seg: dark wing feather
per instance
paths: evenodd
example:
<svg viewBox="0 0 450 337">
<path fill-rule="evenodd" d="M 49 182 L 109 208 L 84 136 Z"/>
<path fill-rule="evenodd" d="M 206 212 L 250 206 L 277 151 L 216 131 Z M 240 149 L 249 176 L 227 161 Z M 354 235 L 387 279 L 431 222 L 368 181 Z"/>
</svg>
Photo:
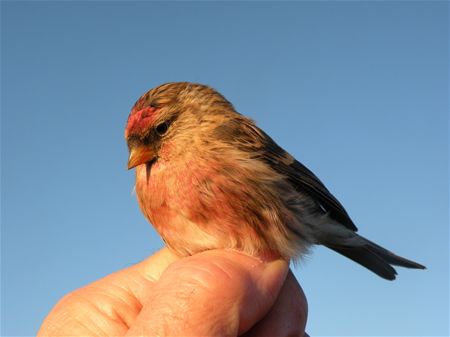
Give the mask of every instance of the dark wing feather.
<svg viewBox="0 0 450 337">
<path fill-rule="evenodd" d="M 295 159 L 279 146 L 265 133 L 266 143 L 265 159 L 271 166 L 274 170 L 288 177 L 289 180 L 298 190 L 306 193 L 315 199 L 329 214 L 329 216 L 349 229 L 357 232 L 357 228 L 342 205 L 330 192 L 314 173 L 301 163 Z"/>
<path fill-rule="evenodd" d="M 275 143 L 273 139 L 255 125 L 251 120 L 240 115 L 236 118 L 230 119 L 216 128 L 214 133 L 217 138 L 240 148 L 245 151 L 253 153 L 267 163 L 277 172 L 287 177 L 290 183 L 298 190 L 310 196 L 315 199 L 329 216 L 349 229 L 357 232 L 357 228 L 340 202 L 334 197 L 320 180 L 305 166 L 296 160 L 283 149 Z"/>
</svg>

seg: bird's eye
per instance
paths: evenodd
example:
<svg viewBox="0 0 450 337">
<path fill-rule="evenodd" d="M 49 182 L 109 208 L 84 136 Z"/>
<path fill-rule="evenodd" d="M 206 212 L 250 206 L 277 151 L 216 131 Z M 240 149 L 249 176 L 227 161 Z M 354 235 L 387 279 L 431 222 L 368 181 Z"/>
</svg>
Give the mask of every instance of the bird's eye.
<svg viewBox="0 0 450 337">
<path fill-rule="evenodd" d="M 168 130 L 168 124 L 165 122 L 161 122 L 163 123 L 158 124 L 155 129 L 158 135 L 162 136 L 166 134 Z"/>
</svg>

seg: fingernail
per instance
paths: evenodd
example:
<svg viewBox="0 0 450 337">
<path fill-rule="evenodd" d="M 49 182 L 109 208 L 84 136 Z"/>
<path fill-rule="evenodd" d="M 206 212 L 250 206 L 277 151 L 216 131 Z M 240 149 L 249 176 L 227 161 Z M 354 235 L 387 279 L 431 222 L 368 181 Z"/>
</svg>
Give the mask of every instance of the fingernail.
<svg viewBox="0 0 450 337">
<path fill-rule="evenodd" d="M 278 294 L 279 291 L 286 278 L 289 268 L 288 262 L 282 259 L 276 259 L 269 262 L 265 262 L 261 277 L 259 281 L 262 289 L 267 289 L 272 292 Z"/>
</svg>

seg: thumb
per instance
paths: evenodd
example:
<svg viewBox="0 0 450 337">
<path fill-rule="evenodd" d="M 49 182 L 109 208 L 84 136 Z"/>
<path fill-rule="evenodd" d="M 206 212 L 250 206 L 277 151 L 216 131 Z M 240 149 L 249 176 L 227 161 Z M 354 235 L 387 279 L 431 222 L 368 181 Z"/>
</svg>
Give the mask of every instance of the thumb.
<svg viewBox="0 0 450 337">
<path fill-rule="evenodd" d="M 275 301 L 286 277 L 288 269 L 288 264 L 285 260 L 275 259 L 262 261 L 256 258 L 235 251 L 221 250 L 211 250 L 182 259 L 170 265 L 147 293 L 148 295 L 138 316 L 128 331 L 127 336 L 144 336 L 153 335 L 168 336 L 237 336 L 247 331 L 267 313 Z"/>
</svg>

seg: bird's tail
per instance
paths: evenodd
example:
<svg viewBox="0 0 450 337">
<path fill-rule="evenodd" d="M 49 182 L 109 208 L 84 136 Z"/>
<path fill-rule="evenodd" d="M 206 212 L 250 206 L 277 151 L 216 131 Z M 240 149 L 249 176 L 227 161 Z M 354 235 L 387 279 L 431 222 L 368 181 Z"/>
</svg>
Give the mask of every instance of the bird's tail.
<svg viewBox="0 0 450 337">
<path fill-rule="evenodd" d="M 425 269 L 425 266 L 397 255 L 386 249 L 355 233 L 354 241 L 352 240 L 346 244 L 345 241 L 341 243 L 336 241 L 331 243 L 330 242 L 322 243 L 327 247 L 358 263 L 383 278 L 390 280 L 394 280 L 397 274 L 396 270 L 391 265 L 417 269 Z"/>
</svg>

